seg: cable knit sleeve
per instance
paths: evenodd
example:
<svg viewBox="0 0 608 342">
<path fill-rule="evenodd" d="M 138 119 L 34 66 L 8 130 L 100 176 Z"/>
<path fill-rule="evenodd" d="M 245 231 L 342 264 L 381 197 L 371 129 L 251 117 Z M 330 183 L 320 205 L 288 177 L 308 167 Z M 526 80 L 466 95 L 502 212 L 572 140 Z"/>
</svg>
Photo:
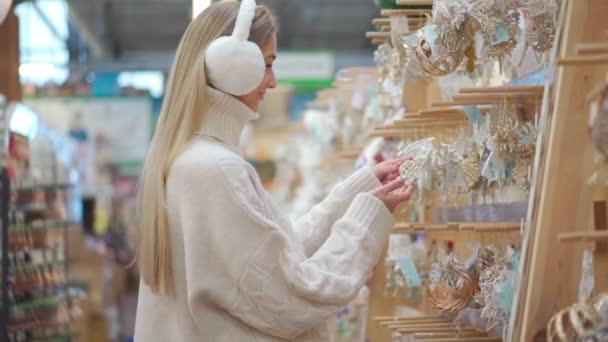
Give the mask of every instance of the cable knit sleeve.
<svg viewBox="0 0 608 342">
<path fill-rule="evenodd" d="M 300 239 L 304 245 L 305 251 L 307 256 L 311 256 L 322 244 L 329 236 L 331 228 L 338 219 L 342 217 L 353 200 L 360 193 L 370 191 L 382 185 L 369 166 L 364 166 L 358 170 L 345 180 L 334 186 L 328 195 L 322 202 L 315 206 L 305 215 L 297 219 L 294 223 L 294 228 Z"/>
<path fill-rule="evenodd" d="M 168 183 L 176 211 L 177 222 L 183 232 L 188 303 L 194 322 L 205 321 L 207 303 L 214 303 L 251 327 L 280 338 L 292 339 L 317 327 L 354 298 L 379 259 L 394 223 L 392 216 L 383 203 L 368 193 L 361 193 L 356 196 L 342 217 L 335 222 L 328 237 L 313 255 L 307 256 L 301 243 L 292 230 L 291 225 L 282 217 L 272 217 L 264 192 L 260 191 L 259 180 L 248 172 L 244 160 L 228 159 L 189 167 L 176 167 Z"/>
</svg>

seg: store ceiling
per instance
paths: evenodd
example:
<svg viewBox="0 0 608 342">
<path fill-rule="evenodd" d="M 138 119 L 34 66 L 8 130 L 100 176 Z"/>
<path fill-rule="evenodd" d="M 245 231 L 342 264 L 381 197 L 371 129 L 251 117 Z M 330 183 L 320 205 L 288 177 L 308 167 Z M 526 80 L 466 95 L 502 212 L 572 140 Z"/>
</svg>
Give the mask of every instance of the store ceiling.
<svg viewBox="0 0 608 342">
<path fill-rule="evenodd" d="M 190 0 L 68 0 L 77 30 L 90 49 L 93 60 L 116 61 L 138 55 L 143 61 L 148 56 L 162 56 L 175 50 L 184 31 L 190 20 Z M 327 49 L 343 51 L 365 51 L 369 54 L 372 47 L 364 33 L 371 28 L 371 19 L 379 14 L 372 0 L 257 0 L 273 8 L 280 22 L 279 46 L 283 49 Z"/>
</svg>

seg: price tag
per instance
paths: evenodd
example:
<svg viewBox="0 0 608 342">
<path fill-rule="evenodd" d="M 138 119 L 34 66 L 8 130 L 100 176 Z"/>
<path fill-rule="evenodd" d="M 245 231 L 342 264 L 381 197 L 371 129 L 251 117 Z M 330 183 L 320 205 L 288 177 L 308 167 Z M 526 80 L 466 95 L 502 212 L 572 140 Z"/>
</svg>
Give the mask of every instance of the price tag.
<svg viewBox="0 0 608 342">
<path fill-rule="evenodd" d="M 413 261 L 410 257 L 405 257 L 400 259 L 399 264 L 402 273 L 409 287 L 418 287 L 422 285 L 422 281 L 417 270 L 416 266 Z"/>
<path fill-rule="evenodd" d="M 509 39 L 509 34 L 508 27 L 504 24 L 500 24 L 497 28 L 492 40 L 492 46 L 502 43 L 507 42 Z"/>
</svg>

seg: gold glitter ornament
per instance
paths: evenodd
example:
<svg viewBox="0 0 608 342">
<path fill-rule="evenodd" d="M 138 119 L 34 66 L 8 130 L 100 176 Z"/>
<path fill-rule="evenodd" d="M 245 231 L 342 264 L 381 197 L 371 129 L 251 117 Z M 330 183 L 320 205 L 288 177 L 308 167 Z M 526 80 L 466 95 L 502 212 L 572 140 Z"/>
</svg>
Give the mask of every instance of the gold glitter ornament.
<svg viewBox="0 0 608 342">
<path fill-rule="evenodd" d="M 420 63 L 420 65 L 424 71 L 433 76 L 445 76 L 457 69 L 464 57 L 463 53 L 458 52 L 451 54 L 447 53 L 440 57 L 434 53 L 429 42 L 423 38 L 420 41 L 416 50 L 416 55 Z"/>
<path fill-rule="evenodd" d="M 386 264 L 387 269 L 387 273 L 386 275 L 384 292 L 385 296 L 391 296 L 395 297 L 407 287 L 406 281 L 402 273 L 399 265 L 395 262 L 390 262 Z"/>
<path fill-rule="evenodd" d="M 502 260 L 501 253 L 495 246 L 490 245 L 486 245 L 479 248 L 477 252 L 477 256 L 476 265 L 477 269 L 481 272 L 486 269 L 497 263 L 498 261 Z"/>
<path fill-rule="evenodd" d="M 528 14 L 528 18 L 526 24 L 525 37 L 527 45 L 532 48 L 535 52 L 540 53 L 548 52 L 552 48 L 556 27 L 556 21 L 557 15 L 561 6 L 560 0 L 519 0 L 522 7 Z"/>
<path fill-rule="evenodd" d="M 500 303 L 495 292 L 495 284 L 499 281 L 504 279 L 504 273 L 505 267 L 501 265 L 492 265 L 481 272 L 479 281 L 480 291 L 476 297 L 477 300 L 483 303 L 483 307 L 481 311 L 481 317 L 485 319 L 487 330 L 490 330 L 500 323 L 506 321 L 508 318 L 506 314 L 500 306 Z"/>
<path fill-rule="evenodd" d="M 399 54 L 400 59 L 399 60 L 403 74 L 404 81 L 414 81 L 427 78 L 426 74 L 422 68 L 418 59 L 416 56 L 416 50 L 415 46 L 412 46 L 407 42 L 410 37 L 401 35 L 394 36 L 395 45 L 395 49 Z"/>
<path fill-rule="evenodd" d="M 417 180 L 421 169 L 424 162 L 424 160 L 420 158 L 414 158 L 416 159 L 407 160 L 402 163 L 399 168 L 400 176 L 405 180 L 408 185 L 414 184 Z"/>
<path fill-rule="evenodd" d="M 530 166 L 528 162 L 524 160 L 518 160 L 512 172 L 512 176 L 516 181 L 519 180 L 520 187 L 523 191 L 528 192 L 531 187 L 529 171 L 530 170 Z"/>
<path fill-rule="evenodd" d="M 472 19 L 476 23 L 475 26 L 479 29 L 481 33 L 487 40 L 491 40 L 502 20 L 502 14 L 499 10 L 499 4 L 498 2 L 503 0 L 470 0 L 469 13 Z"/>
<path fill-rule="evenodd" d="M 584 298 L 578 303 L 572 305 L 556 313 L 550 320 L 547 326 L 547 333 L 546 337 L 548 342 L 559 341 L 593 342 L 606 341 L 608 337 L 608 323 L 606 302 L 607 294 L 602 294 L 592 300 L 588 298 Z"/>
<path fill-rule="evenodd" d="M 520 141 L 519 130 L 519 123 L 513 116 L 510 105 L 505 100 L 501 105 L 494 108 L 487 119 L 486 124 L 488 124 L 489 141 L 485 141 L 490 150 L 498 154 L 504 159 L 508 159 L 515 153 Z"/>
<path fill-rule="evenodd" d="M 469 8 L 471 19 L 479 27 L 479 31 L 483 37 L 485 46 L 489 57 L 498 59 L 501 64 L 510 55 L 517 45 L 517 40 L 519 33 L 519 11 L 516 2 L 500 0 L 469 0 Z"/>
<path fill-rule="evenodd" d="M 543 53 L 549 51 L 553 46 L 553 42 L 555 34 L 555 24 L 552 15 L 548 13 L 543 13 L 543 14 L 530 18 L 527 23 L 525 34 L 525 38 L 527 43 L 532 49 L 538 53 Z"/>
<path fill-rule="evenodd" d="M 501 250 L 494 246 L 482 246 L 478 251 L 476 264 L 479 275 L 478 283 L 479 287 L 479 291 L 475 296 L 476 301 L 482 306 L 481 311 L 481 317 L 485 319 L 487 329 L 490 330 L 500 323 L 505 322 L 508 318 L 500 304 L 500 300 L 495 290 L 497 282 L 502 281 L 506 279 L 507 263 L 506 256 Z"/>
<path fill-rule="evenodd" d="M 477 286 L 477 279 L 470 273 L 465 265 L 460 263 L 452 254 L 448 259 L 446 266 L 446 270 L 444 279 L 435 285 L 429 292 L 428 301 L 436 308 L 445 311 L 453 312 L 461 310 L 467 307 L 475 294 Z"/>
<path fill-rule="evenodd" d="M 481 163 L 480 158 L 478 154 L 473 154 L 470 156 L 464 158 L 459 164 L 460 168 L 468 190 L 473 190 L 477 188 L 481 183 L 481 177 L 480 173 L 481 169 Z"/>
<path fill-rule="evenodd" d="M 521 136 L 521 140 L 528 140 L 523 143 L 520 140 L 520 144 L 517 148 L 517 160 L 511 176 L 519 183 L 522 190 L 529 191 L 531 186 L 531 175 L 530 173 L 534 160 L 538 130 L 536 126 L 530 122 L 521 127 L 520 132 Z"/>
<path fill-rule="evenodd" d="M 389 79 L 392 83 L 396 84 L 400 84 L 403 76 L 400 61 L 400 55 L 398 51 L 389 44 L 385 42 L 385 44 L 380 45 L 374 54 L 374 59 L 380 71 L 380 74 Z"/>
<path fill-rule="evenodd" d="M 417 48 L 417 56 L 420 61 L 423 68 L 426 72 L 434 76 L 444 76 L 456 70 L 461 64 L 465 56 L 465 52 L 474 44 L 474 37 L 478 27 L 475 22 L 471 18 L 468 12 L 468 5 L 459 0 L 444 0 L 435 2 L 433 8 L 433 25 L 425 27 L 422 31 L 422 35 L 420 43 Z M 468 59 L 467 70 L 473 70 L 476 57 L 469 50 L 467 55 Z"/>
<path fill-rule="evenodd" d="M 473 39 L 475 32 L 475 25 L 470 21 L 466 21 L 458 26 L 444 26 L 436 25 L 435 32 L 438 38 L 436 39 L 435 44 L 438 56 L 442 59 L 448 56 L 459 54 L 464 55 L 466 48 L 473 44 Z"/>
<path fill-rule="evenodd" d="M 518 143 L 518 138 L 515 133 L 517 129 L 517 121 L 511 118 L 504 116 L 497 128 L 495 132 L 496 140 L 496 145 L 500 154 L 509 155 L 515 152 L 516 147 Z"/>
<path fill-rule="evenodd" d="M 513 51 L 517 46 L 517 38 L 519 34 L 519 21 L 520 15 L 518 11 L 514 10 L 505 17 L 503 24 L 505 24 L 508 33 L 508 37 L 506 41 L 495 44 L 490 44 L 490 47 L 488 51 L 489 56 L 496 58 L 501 61 L 510 56 Z M 490 37 L 490 42 L 492 39 Z"/>
</svg>

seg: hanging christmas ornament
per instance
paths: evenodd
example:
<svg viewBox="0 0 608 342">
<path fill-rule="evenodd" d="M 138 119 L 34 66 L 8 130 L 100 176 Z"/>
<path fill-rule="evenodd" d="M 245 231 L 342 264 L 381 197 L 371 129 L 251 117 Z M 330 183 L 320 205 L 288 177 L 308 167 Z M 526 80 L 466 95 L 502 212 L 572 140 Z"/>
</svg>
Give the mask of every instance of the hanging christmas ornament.
<svg viewBox="0 0 608 342">
<path fill-rule="evenodd" d="M 520 0 L 521 5 L 528 12 L 528 18 L 526 22 L 525 37 L 527 45 L 533 49 L 536 53 L 544 53 L 548 51 L 552 48 L 556 27 L 556 19 L 560 7 L 559 0 Z"/>
<path fill-rule="evenodd" d="M 477 285 L 477 280 L 475 276 L 471 274 L 466 266 L 458 261 L 453 254 L 448 259 L 445 272 L 442 272 L 443 279 L 439 282 L 431 289 L 429 289 L 429 294 L 428 299 L 435 308 L 446 311 L 452 312 L 461 310 L 468 306 L 476 291 Z"/>
<path fill-rule="evenodd" d="M 495 142 L 497 149 L 498 153 L 499 153 L 506 158 L 510 158 L 516 149 L 519 141 L 517 134 L 518 122 L 513 118 L 506 114 L 501 116 L 498 122 L 495 127 Z"/>
<path fill-rule="evenodd" d="M 520 14 L 515 2 L 505 2 L 501 0 L 470 0 L 468 8 L 473 21 L 484 39 L 484 54 L 488 57 L 498 59 L 501 64 L 510 55 L 517 45 L 517 40 L 519 33 L 519 22 Z"/>
<path fill-rule="evenodd" d="M 518 44 L 517 38 L 519 35 L 519 23 L 520 15 L 519 10 L 515 9 L 509 11 L 497 28 L 496 32 L 491 38 L 491 42 L 489 50 L 488 49 L 489 56 L 497 59 L 502 63 L 505 59 L 509 57 Z"/>
<path fill-rule="evenodd" d="M 512 105 L 505 100 L 499 105 L 494 107 L 490 112 L 486 121 L 488 135 L 485 144 L 487 148 L 503 161 L 511 160 L 519 144 L 520 139 L 519 132 L 519 124 L 517 120 L 514 116 Z"/>
<path fill-rule="evenodd" d="M 379 82 L 381 82 L 385 79 L 389 79 L 393 84 L 401 84 L 402 78 L 402 70 L 400 60 L 400 55 L 398 51 L 389 44 L 385 42 L 385 44 L 380 45 L 374 55 L 375 62 L 378 66 L 379 72 L 380 77 Z"/>
<path fill-rule="evenodd" d="M 406 160 L 401 164 L 399 169 L 400 175 L 406 182 L 406 184 L 415 184 L 418 179 L 421 169 L 424 163 L 424 159 L 420 158 L 414 158 L 416 159 Z"/>
<path fill-rule="evenodd" d="M 520 142 L 516 152 L 517 156 L 516 160 L 516 164 L 513 170 L 512 175 L 513 179 L 517 182 L 524 191 L 529 191 L 531 186 L 531 172 L 534 160 L 538 131 L 536 123 L 527 123 L 522 125 L 520 131 Z"/>
<path fill-rule="evenodd" d="M 435 25 L 429 25 L 422 30 L 422 34 L 416 50 L 416 55 L 423 70 L 433 76 L 443 76 L 455 71 L 462 62 L 464 58 L 464 47 L 455 50 L 451 50 L 442 43 L 458 37 L 458 33 L 452 30 L 446 30 L 448 33 L 439 41 L 436 31 L 438 27 Z"/>
<path fill-rule="evenodd" d="M 527 44 L 537 53 L 544 53 L 552 49 L 555 32 L 555 23 L 553 18 L 549 13 L 544 13 L 540 15 L 529 19 L 526 28 L 525 35 Z"/>
<path fill-rule="evenodd" d="M 496 284 L 507 279 L 506 275 L 508 270 L 505 255 L 501 250 L 494 246 L 483 246 L 478 250 L 476 268 L 479 275 L 479 292 L 476 294 L 475 299 L 481 307 L 481 318 L 486 320 L 487 330 L 491 330 L 497 325 L 506 322 L 508 316 L 501 306 L 501 301 L 496 289 Z"/>
<path fill-rule="evenodd" d="M 596 148 L 604 157 L 608 158 L 608 83 L 599 86 L 593 91 L 590 98 L 589 129 L 590 136 Z"/>
<path fill-rule="evenodd" d="M 466 155 L 462 161 L 459 164 L 461 172 L 468 190 L 474 190 L 480 185 L 481 181 L 481 161 L 478 153 L 473 153 L 470 155 Z"/>
<path fill-rule="evenodd" d="M 403 72 L 403 80 L 406 82 L 413 82 L 418 80 L 427 78 L 427 77 L 416 55 L 416 48 L 418 44 L 418 34 L 410 34 L 408 35 L 394 35 L 393 38 L 396 50 L 399 54 L 399 64 Z"/>
</svg>

